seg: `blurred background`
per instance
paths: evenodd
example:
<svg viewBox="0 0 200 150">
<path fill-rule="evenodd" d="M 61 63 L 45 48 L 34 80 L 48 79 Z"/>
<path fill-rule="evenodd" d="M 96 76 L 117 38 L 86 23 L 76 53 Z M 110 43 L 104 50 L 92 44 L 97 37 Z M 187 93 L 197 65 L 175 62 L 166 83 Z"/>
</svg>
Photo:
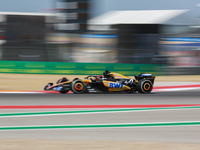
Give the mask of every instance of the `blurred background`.
<svg viewBox="0 0 200 150">
<path fill-rule="evenodd" d="M 9 0 L 0 0 L 0 59 L 1 67 L 0 72 L 14 72 L 14 70 L 6 71 L 5 68 L 11 67 L 16 68 L 16 65 L 6 65 L 10 62 L 17 61 L 30 62 L 51 62 L 90 63 L 106 63 L 129 64 L 140 64 L 148 70 L 147 63 L 156 66 L 156 71 L 166 75 L 177 75 L 181 74 L 188 75 L 188 74 L 195 75 L 200 74 L 200 0 L 194 0 L 187 1 L 183 0 L 161 0 L 163 1 L 155 0 L 89 0 L 42 0 L 39 3 L 33 0 L 17 0 L 13 1 Z M 45 68 L 38 65 L 41 68 Z"/>
</svg>

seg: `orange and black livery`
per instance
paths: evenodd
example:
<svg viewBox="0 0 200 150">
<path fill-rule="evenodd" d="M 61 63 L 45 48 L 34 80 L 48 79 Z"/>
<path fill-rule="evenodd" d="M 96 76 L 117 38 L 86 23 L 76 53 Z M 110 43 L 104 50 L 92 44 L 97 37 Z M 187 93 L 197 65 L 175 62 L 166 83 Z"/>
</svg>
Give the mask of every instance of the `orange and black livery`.
<svg viewBox="0 0 200 150">
<path fill-rule="evenodd" d="M 64 77 L 58 80 L 56 84 L 50 83 L 49 83 L 45 86 L 44 90 L 51 90 L 58 91 L 61 93 L 66 93 L 71 90 L 72 92 L 76 94 L 89 93 L 120 93 L 118 92 L 125 93 L 135 93 L 137 92 L 147 94 L 152 92 L 153 86 L 155 78 L 156 77 L 151 75 L 153 74 L 142 73 L 138 75 L 137 76 L 136 74 L 134 79 L 131 78 L 118 73 L 111 72 L 107 70 L 102 74 L 104 75 L 91 75 L 84 78 L 83 80 L 76 78 L 71 81 Z"/>
</svg>

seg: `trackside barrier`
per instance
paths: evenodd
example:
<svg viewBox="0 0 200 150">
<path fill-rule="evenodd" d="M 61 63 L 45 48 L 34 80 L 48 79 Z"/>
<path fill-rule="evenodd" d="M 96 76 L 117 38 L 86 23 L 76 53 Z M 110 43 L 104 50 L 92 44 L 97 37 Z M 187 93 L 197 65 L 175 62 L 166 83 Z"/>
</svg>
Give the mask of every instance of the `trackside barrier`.
<svg viewBox="0 0 200 150">
<path fill-rule="evenodd" d="M 120 73 L 128 76 L 135 75 L 142 73 L 151 73 L 154 75 L 161 75 L 161 71 L 160 70 L 161 66 L 157 64 L 128 64 L 108 63 L 84 63 L 64 62 L 40 62 L 20 61 L 0 61 L 0 73 L 9 73 L 30 74 L 58 74 L 79 75 L 87 75 L 94 74 L 92 75 L 102 74 L 104 70 L 111 70 L 109 71 Z"/>
</svg>

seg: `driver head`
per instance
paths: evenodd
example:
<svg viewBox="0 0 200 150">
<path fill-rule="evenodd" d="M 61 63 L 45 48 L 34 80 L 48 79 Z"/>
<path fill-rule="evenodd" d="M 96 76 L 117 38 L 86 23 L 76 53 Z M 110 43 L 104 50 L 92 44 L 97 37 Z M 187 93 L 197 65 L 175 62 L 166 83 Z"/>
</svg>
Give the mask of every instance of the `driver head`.
<svg viewBox="0 0 200 150">
<path fill-rule="evenodd" d="M 109 77 L 110 75 L 110 71 L 109 70 L 105 70 L 104 74 L 103 72 L 104 77 Z"/>
</svg>

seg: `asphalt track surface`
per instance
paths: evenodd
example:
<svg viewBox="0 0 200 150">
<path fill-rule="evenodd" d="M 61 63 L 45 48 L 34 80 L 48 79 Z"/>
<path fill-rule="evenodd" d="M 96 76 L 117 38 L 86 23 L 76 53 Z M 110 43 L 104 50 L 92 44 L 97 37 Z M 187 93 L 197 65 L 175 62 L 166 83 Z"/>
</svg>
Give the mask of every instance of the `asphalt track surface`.
<svg viewBox="0 0 200 150">
<path fill-rule="evenodd" d="M 93 111 L 95 110 L 106 110 L 104 109 L 91 108 L 57 109 L 0 109 L 0 139 L 55 139 L 78 140 L 93 140 L 128 141 L 162 142 L 193 143 L 200 143 L 200 107 L 179 107 L 172 109 L 166 109 L 162 108 L 156 109 L 133 110 L 127 111 L 127 109 L 118 111 L 113 111 L 114 109 L 107 108 L 107 112 L 104 111 L 99 113 Z M 200 104 L 200 90 L 195 91 L 169 92 L 163 92 L 148 94 L 84 94 L 80 95 L 76 94 L 0 94 L 0 106 L 14 106 L 12 105 L 20 106 L 25 105 L 32 106 L 41 105 L 45 106 L 50 105 L 125 105 L 145 105 L 192 104 Z M 54 112 L 63 112 L 72 111 L 72 114 L 59 114 Z M 11 116 L 1 116 L 1 114 L 8 114 L 13 113 Z M 41 112 L 53 112 L 52 114 L 41 114 Z M 40 112 L 36 115 L 30 115 L 30 113 L 35 113 Z M 5 130 L 1 127 L 6 127 L 9 128 Z M 26 114 L 20 116 L 18 113 Z M 15 126 L 15 129 L 10 128 Z M 76 112 L 81 110 L 83 112 Z"/>
<path fill-rule="evenodd" d="M 1 99 L 0 100 L 0 105 L 92 105 L 113 104 L 166 104 L 200 104 L 200 90 L 191 90 L 191 91 L 169 92 L 156 92 L 149 94 L 36 94 L 38 93 L 30 94 L 0 94 Z"/>
</svg>

